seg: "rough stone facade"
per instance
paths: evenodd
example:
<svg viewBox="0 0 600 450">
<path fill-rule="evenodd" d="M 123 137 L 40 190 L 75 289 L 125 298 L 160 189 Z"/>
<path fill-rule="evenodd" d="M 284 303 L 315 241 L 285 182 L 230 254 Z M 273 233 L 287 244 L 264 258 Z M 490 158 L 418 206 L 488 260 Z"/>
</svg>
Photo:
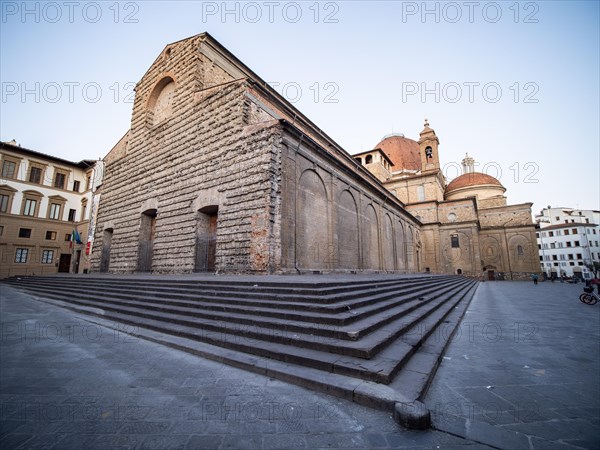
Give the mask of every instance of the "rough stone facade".
<svg viewBox="0 0 600 450">
<path fill-rule="evenodd" d="M 106 171 L 98 213 L 92 264 L 95 271 L 177 273 L 199 271 L 268 273 L 369 270 L 420 271 L 420 242 L 419 224 L 405 209 L 403 203 L 393 196 L 363 167 L 206 33 L 167 46 L 137 85 L 130 131 L 105 158 Z"/>
</svg>

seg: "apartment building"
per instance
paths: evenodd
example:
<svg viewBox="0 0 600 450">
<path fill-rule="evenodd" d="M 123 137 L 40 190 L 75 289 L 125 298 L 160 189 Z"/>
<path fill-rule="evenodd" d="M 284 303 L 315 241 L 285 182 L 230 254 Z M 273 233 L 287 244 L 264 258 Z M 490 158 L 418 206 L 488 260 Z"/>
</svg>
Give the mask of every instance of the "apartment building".
<svg viewBox="0 0 600 450">
<path fill-rule="evenodd" d="M 22 275 L 45 275 L 59 272 L 77 273 L 88 272 L 92 241 L 89 236 L 95 192 L 101 181 L 101 162 L 90 160 L 73 162 L 21 147 L 14 141 L 0 143 L 0 278 Z"/>
<path fill-rule="evenodd" d="M 540 265 L 542 270 L 549 277 L 558 277 L 562 276 L 582 278 L 586 278 L 589 271 L 587 267 L 600 262 L 600 211 L 594 210 L 584 210 L 562 207 L 553 208 L 549 206 L 535 216 L 539 229 L 536 234 L 540 257 Z"/>
</svg>

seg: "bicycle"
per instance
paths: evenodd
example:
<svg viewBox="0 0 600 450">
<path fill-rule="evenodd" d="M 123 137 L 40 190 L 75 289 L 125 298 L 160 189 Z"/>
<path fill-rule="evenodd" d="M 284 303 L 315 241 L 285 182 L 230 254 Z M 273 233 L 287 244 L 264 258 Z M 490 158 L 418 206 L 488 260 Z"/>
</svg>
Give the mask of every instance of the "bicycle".
<svg viewBox="0 0 600 450">
<path fill-rule="evenodd" d="M 579 297 L 580 301 L 587 304 L 592 305 L 596 304 L 600 299 L 599 297 L 595 295 L 593 291 L 593 287 L 589 286 L 591 287 L 584 287 L 584 293 L 582 293 Z"/>
</svg>

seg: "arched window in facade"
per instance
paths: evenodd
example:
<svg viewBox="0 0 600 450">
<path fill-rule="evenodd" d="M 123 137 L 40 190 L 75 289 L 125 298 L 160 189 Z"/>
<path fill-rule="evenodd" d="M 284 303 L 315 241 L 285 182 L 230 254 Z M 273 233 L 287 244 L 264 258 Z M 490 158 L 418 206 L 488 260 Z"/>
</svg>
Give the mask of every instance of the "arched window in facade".
<svg viewBox="0 0 600 450">
<path fill-rule="evenodd" d="M 176 86 L 174 80 L 170 77 L 165 77 L 156 85 L 150 96 L 148 107 L 153 113 L 153 125 L 158 125 L 172 115 L 173 111 L 173 100 Z"/>
</svg>

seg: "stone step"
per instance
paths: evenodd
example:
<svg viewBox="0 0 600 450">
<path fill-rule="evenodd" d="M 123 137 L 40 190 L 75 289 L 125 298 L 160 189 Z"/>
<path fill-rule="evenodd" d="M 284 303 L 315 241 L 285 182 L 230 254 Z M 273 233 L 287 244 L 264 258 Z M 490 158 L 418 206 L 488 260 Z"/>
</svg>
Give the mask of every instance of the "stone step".
<svg viewBox="0 0 600 450">
<path fill-rule="evenodd" d="M 82 293 L 75 297 L 69 293 L 53 292 L 43 294 L 68 302 L 72 302 L 87 306 L 99 307 L 109 311 L 124 313 L 152 319 L 157 318 L 182 325 L 202 326 L 210 331 L 249 335 L 259 338 L 264 334 L 269 339 L 283 340 L 293 332 L 300 341 L 312 342 L 314 336 L 324 336 L 329 338 L 354 341 L 395 319 L 402 316 L 415 309 L 424 307 L 427 303 L 442 295 L 443 291 L 438 290 L 436 294 L 429 295 L 427 299 L 423 297 L 397 300 L 393 305 L 377 305 L 377 309 L 364 317 L 360 317 L 354 324 L 344 324 L 333 326 L 320 324 L 245 315 L 207 313 L 189 308 L 170 307 L 158 310 L 142 302 L 125 302 L 102 298 L 87 298 Z M 372 350 L 353 350 L 351 346 L 347 346 L 347 351 L 358 351 L 365 352 L 364 357 Z M 281 333 L 273 332 L 272 329 L 280 329 Z M 303 344 L 308 346 L 313 344 Z"/>
<path fill-rule="evenodd" d="M 150 327 L 157 331 L 185 333 L 190 337 L 217 345 L 220 338 L 224 346 L 250 352 L 260 352 L 261 356 L 265 350 L 254 340 L 312 350 L 362 358 L 372 358 L 405 330 L 465 288 L 461 285 L 427 300 L 414 300 L 411 304 L 403 305 L 340 329 L 333 329 L 330 335 L 323 337 L 323 329 L 315 326 L 297 330 L 291 330 L 283 328 L 274 329 L 274 321 L 267 328 L 265 322 L 255 322 L 241 328 L 238 324 L 225 321 L 208 319 L 196 320 L 188 315 L 151 311 L 142 306 L 120 306 L 99 302 L 64 297 L 57 293 L 46 294 L 50 297 L 78 305 L 101 310 L 103 316 L 130 324 Z M 325 362 L 319 360 L 313 361 L 312 366 L 331 363 L 327 357 Z M 280 357 L 284 358 L 289 354 L 283 348 Z M 353 340 L 349 341 L 347 336 L 351 336 Z M 251 345 L 244 345 L 251 340 Z"/>
<path fill-rule="evenodd" d="M 131 298 L 138 296 L 149 299 L 188 300 L 192 302 L 205 301 L 210 301 L 229 305 L 236 304 L 247 306 L 264 306 L 275 305 L 277 309 L 285 308 L 294 309 L 315 310 L 321 312 L 328 312 L 323 310 L 324 305 L 338 305 L 331 308 L 331 312 L 340 312 L 348 305 L 353 306 L 365 304 L 387 298 L 397 295 L 399 288 L 404 292 L 408 292 L 421 286 L 431 286 L 431 280 L 425 280 L 407 284 L 381 287 L 376 285 L 363 290 L 356 291 L 351 294 L 334 294 L 314 297 L 286 295 L 279 295 L 272 297 L 251 292 L 243 293 L 224 291 L 213 291 L 191 290 L 182 288 L 174 292 L 172 290 L 160 291 L 155 288 L 125 288 L 105 286 L 106 287 L 90 288 L 86 287 L 86 292 L 99 292 L 123 298 Z M 22 285 L 34 287 L 45 290 L 70 290 L 81 294 L 81 284 L 67 286 L 49 281 L 44 283 L 29 283 Z M 448 283 L 453 282 L 452 278 L 439 281 Z M 134 292 L 133 296 L 124 294 Z M 383 294 L 389 294 L 386 298 Z"/>
<path fill-rule="evenodd" d="M 456 328 L 478 285 L 477 281 L 457 276 L 424 276 L 321 283 L 296 281 L 259 283 L 258 278 L 237 282 L 222 280 L 167 280 L 163 277 L 150 278 L 144 276 L 127 278 L 113 277 L 21 277 L 9 281 L 14 287 L 30 292 L 41 300 L 74 310 L 114 327 L 116 323 L 128 324 L 127 332 L 182 350 L 349 399 L 373 407 L 393 411 L 397 421 L 410 427 L 420 428 L 429 424 L 429 413 L 420 401 L 435 372 L 452 333 Z"/>
<path fill-rule="evenodd" d="M 182 301 L 175 301 L 169 298 L 155 298 L 152 291 L 136 295 L 113 293 L 109 290 L 105 290 L 100 297 L 88 291 L 82 293 L 79 286 L 77 290 L 71 289 L 51 290 L 62 297 L 74 296 L 80 299 L 112 303 L 119 305 L 143 306 L 147 309 L 156 311 L 188 313 L 196 317 L 203 317 L 211 319 L 231 319 L 253 315 L 264 317 L 278 318 L 288 321 L 302 321 L 341 326 L 348 324 L 407 301 L 430 295 L 438 290 L 447 289 L 459 281 L 449 280 L 435 286 L 427 285 L 412 286 L 403 290 L 402 296 L 396 292 L 392 295 L 370 295 L 359 300 L 346 301 L 339 305 L 329 305 L 297 304 L 295 308 L 283 308 L 278 302 L 266 301 L 238 300 L 234 298 L 222 298 L 217 301 L 213 298 L 206 300 L 201 297 L 192 300 Z M 48 285 L 22 286 L 30 292 L 48 293 Z M 239 319 L 238 323 L 244 323 L 244 319 Z"/>
<path fill-rule="evenodd" d="M 420 317 L 399 333 L 396 339 L 390 342 L 385 348 L 378 352 L 376 358 L 359 362 L 353 361 L 349 364 L 345 361 L 340 360 L 336 361 L 336 373 L 342 373 L 388 384 L 394 380 L 398 371 L 403 369 L 406 362 L 411 363 L 415 352 L 419 352 L 424 341 L 428 341 L 431 335 L 438 326 L 447 322 L 446 318 L 454 314 L 455 309 L 460 309 L 462 304 L 468 304 L 477 286 L 473 285 L 463 291 L 428 314 Z M 372 375 L 364 377 L 364 371 Z M 346 367 L 348 371 L 342 369 L 342 365 Z"/>
<path fill-rule="evenodd" d="M 459 302 L 447 315 L 441 323 L 423 323 L 423 334 L 427 336 L 415 353 L 406 364 L 402 366 L 390 385 L 397 389 L 403 389 L 403 393 L 412 401 L 422 401 L 440 363 L 447 347 L 460 330 L 460 323 L 469 305 L 470 300 L 474 295 L 478 285 L 474 285 L 468 292 L 468 301 Z"/>
<path fill-rule="evenodd" d="M 136 328 L 140 327 L 164 333 L 171 334 L 255 355 L 288 363 L 301 365 L 327 371 L 358 377 L 362 379 L 388 383 L 395 372 L 414 352 L 426 334 L 417 339 L 411 336 L 405 339 L 391 339 L 404 333 L 423 317 L 414 316 L 412 322 L 405 320 L 400 324 L 401 328 L 394 328 L 394 324 L 390 324 L 387 336 L 390 340 L 391 344 L 388 352 L 371 360 L 348 356 L 341 356 L 315 348 L 303 348 L 293 345 L 265 341 L 252 337 L 236 335 L 219 332 L 208 332 L 198 328 L 124 314 L 83 305 L 76 303 L 76 310 L 130 325 Z M 428 311 L 422 315 L 431 323 L 438 321 L 453 309 L 458 300 L 444 303 L 444 307 L 432 314 Z"/>
<path fill-rule="evenodd" d="M 392 389 L 385 385 L 339 374 L 287 363 L 245 353 L 185 338 L 180 336 L 158 332 L 148 329 L 140 328 L 129 333 L 134 336 L 158 343 L 174 349 L 256 373 L 286 382 L 292 383 L 307 388 L 383 411 L 393 412 L 396 421 L 409 428 L 422 429 L 430 426 L 429 416 L 424 405 L 417 402 L 411 402 L 398 390 Z M 124 331 L 113 322 L 100 317 L 89 320 L 93 323 L 113 329 L 120 333 Z M 395 411 L 415 411 L 425 411 L 425 414 L 415 414 L 397 415 Z"/>
<path fill-rule="evenodd" d="M 285 277 L 288 281 L 273 281 L 273 277 L 252 277 L 252 281 L 243 281 L 214 277 L 196 279 L 192 277 L 188 278 L 180 278 L 160 277 L 160 278 L 132 276 L 116 276 L 110 277 L 86 275 L 59 275 L 35 276 L 16 276 L 4 280 L 4 282 L 34 283 L 45 281 L 50 281 L 54 283 L 67 283 L 93 285 L 106 285 L 108 281 L 112 286 L 169 286 L 190 288 L 215 289 L 229 288 L 246 291 L 250 288 L 257 288 L 256 291 L 265 292 L 270 290 L 274 292 L 307 292 L 308 294 L 317 292 L 321 294 L 350 291 L 359 286 L 365 286 L 393 284 L 423 280 L 441 279 L 454 277 L 450 275 L 401 275 L 388 278 L 382 278 L 375 280 L 371 278 L 365 279 L 318 282 L 305 281 L 303 277 Z M 293 278 L 299 281 L 289 281 Z"/>
<path fill-rule="evenodd" d="M 298 302 L 324 304 L 359 298 L 371 292 L 393 292 L 403 286 L 416 286 L 426 284 L 432 281 L 452 280 L 447 276 L 404 278 L 397 280 L 371 282 L 349 283 L 322 288 L 318 287 L 308 289 L 297 285 L 288 288 L 284 287 L 266 288 L 259 284 L 250 286 L 226 284 L 178 282 L 173 281 L 166 283 L 147 283 L 137 280 L 118 280 L 118 282 L 111 282 L 109 286 L 100 279 L 89 278 L 92 282 L 85 281 L 86 291 L 100 290 L 104 292 L 155 292 L 157 297 L 160 294 L 171 297 L 176 296 L 193 299 L 199 296 L 203 298 L 221 297 L 232 298 L 247 298 L 256 299 L 258 295 L 263 300 Z M 81 290 L 81 279 L 76 279 L 65 277 L 19 277 L 18 285 L 35 285 L 56 288 L 65 288 L 70 287 Z"/>
</svg>

